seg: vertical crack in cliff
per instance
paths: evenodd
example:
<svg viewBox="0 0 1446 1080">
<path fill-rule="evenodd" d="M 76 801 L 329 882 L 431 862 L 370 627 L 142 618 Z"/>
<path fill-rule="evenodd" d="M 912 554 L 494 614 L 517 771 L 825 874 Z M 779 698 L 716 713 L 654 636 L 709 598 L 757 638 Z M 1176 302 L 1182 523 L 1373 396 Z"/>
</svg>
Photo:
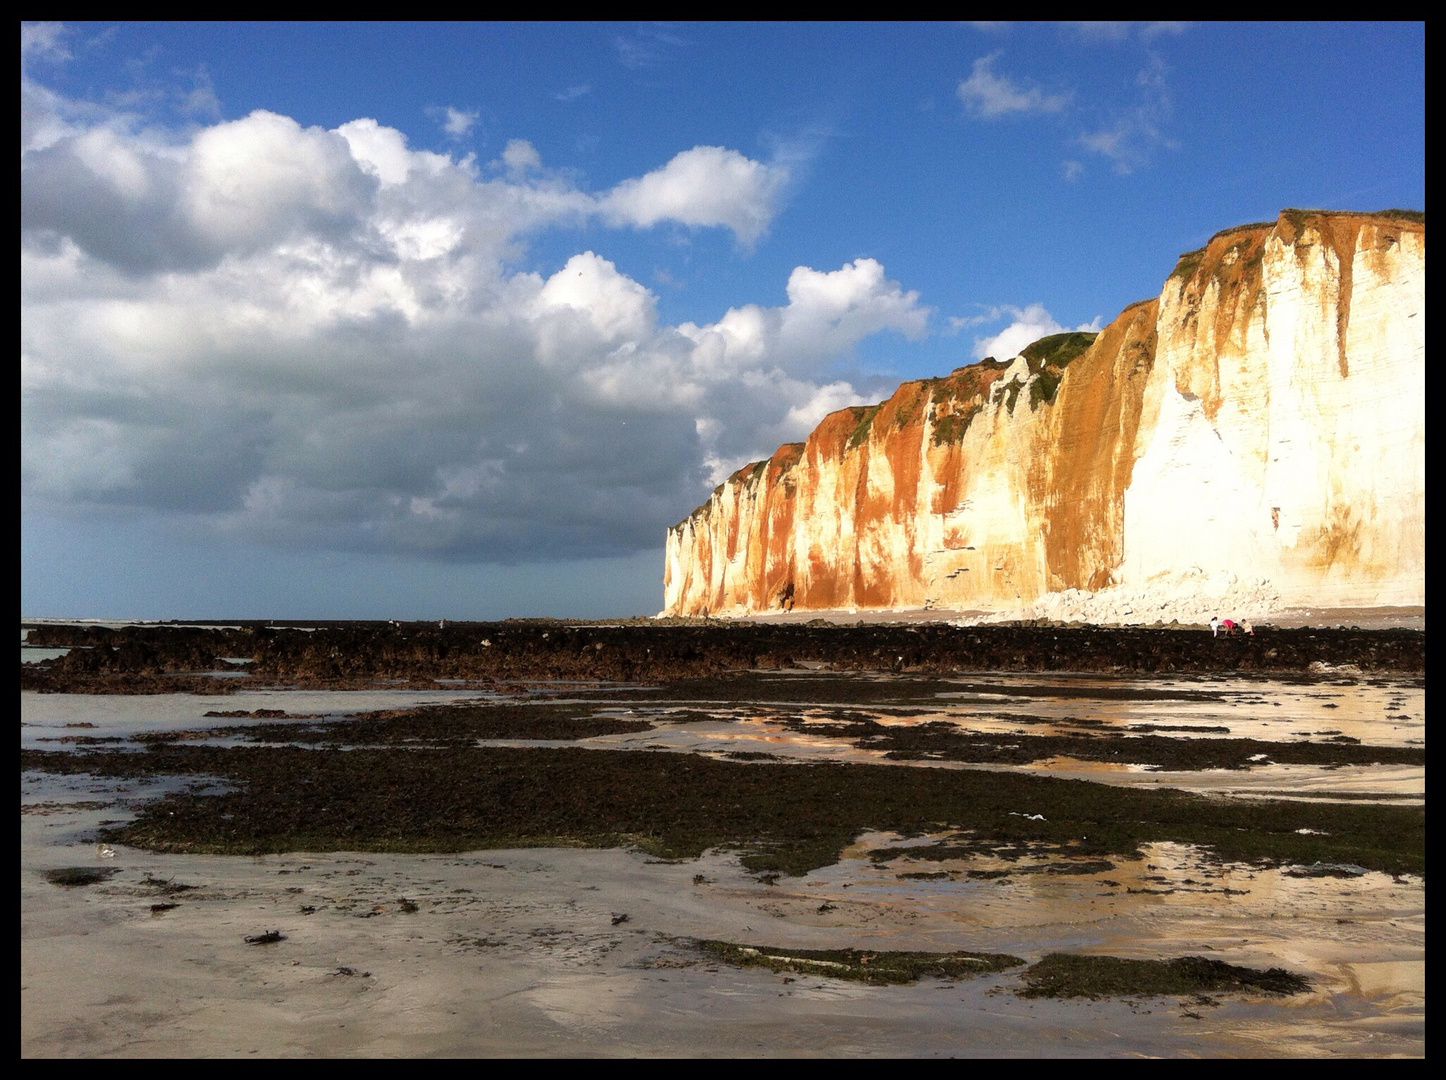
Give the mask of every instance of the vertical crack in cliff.
<svg viewBox="0 0 1446 1080">
<path fill-rule="evenodd" d="M 1339 371 L 1343 379 L 1349 376 L 1347 353 L 1347 337 L 1353 293 L 1354 256 L 1361 223 L 1356 220 L 1348 223 L 1324 223 L 1323 228 L 1329 231 L 1338 262 L 1337 343 Z M 1349 242 L 1344 242 L 1339 232 L 1349 232 Z"/>
<path fill-rule="evenodd" d="M 1371 215 L 1288 209 L 1282 211 L 1277 228 L 1285 242 L 1297 246 L 1297 258 L 1300 258 L 1298 241 L 1307 229 L 1314 229 L 1323 243 L 1328 244 L 1336 259 L 1336 334 L 1338 369 L 1343 380 L 1349 376 L 1347 341 L 1354 287 L 1354 261 L 1363 220 Z"/>
</svg>

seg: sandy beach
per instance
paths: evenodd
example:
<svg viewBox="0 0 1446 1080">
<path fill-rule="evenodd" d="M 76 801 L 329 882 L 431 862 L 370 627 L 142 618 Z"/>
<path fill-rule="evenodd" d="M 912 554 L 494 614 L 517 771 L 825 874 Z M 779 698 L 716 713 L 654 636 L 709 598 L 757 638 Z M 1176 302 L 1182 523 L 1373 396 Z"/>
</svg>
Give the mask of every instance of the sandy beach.
<svg viewBox="0 0 1446 1080">
<path fill-rule="evenodd" d="M 1189 906 L 1111 902 L 1052 884 L 984 903 L 877 872 L 857 853 L 833 868 L 772 888 L 749 878 L 726 853 L 673 865 L 625 851 L 506 850 L 454 856 L 308 855 L 273 857 L 161 856 L 125 849 L 102 861 L 86 842 L 65 843 L 104 813 L 69 810 L 22 818 L 22 1056 L 510 1056 L 514 1055 L 1251 1056 L 1419 1055 L 1424 1052 L 1424 891 L 1388 878 L 1249 881 L 1250 898 L 1202 894 Z M 1063 946 L 1155 954 L 1200 951 L 1258 965 L 1286 964 L 1310 974 L 1312 993 L 1285 1002 L 1222 997 L 1209 1007 L 1168 999 L 1022 1000 L 1012 975 L 884 988 L 707 964 L 682 938 L 723 937 L 804 948 L 835 943 L 842 934 L 865 947 L 941 949 L 968 947 L 1012 948 L 1030 958 Z M 59 889 L 42 878 L 42 870 L 79 863 L 117 870 L 107 883 L 80 889 Z M 151 910 L 164 896 L 147 878 L 198 886 L 161 915 Z M 249 946 L 244 938 L 277 930 L 285 940 Z"/>
<path fill-rule="evenodd" d="M 163 853 L 96 839 L 170 798 L 226 791 L 228 785 L 178 773 L 119 777 L 27 770 L 21 781 L 22 1056 L 790 1056 L 1422 1056 L 1425 1026 L 1424 878 L 1361 867 L 1223 859 L 1193 844 L 1159 840 L 1102 861 L 1042 847 L 997 854 L 959 848 L 957 832 L 862 830 L 831 860 L 797 875 L 760 874 L 726 844 L 696 858 L 664 859 L 636 847 L 500 847 L 423 855 L 338 849 L 253 855 Z M 833 675 L 804 669 L 770 675 L 732 705 L 652 691 L 598 693 L 575 710 L 605 725 L 623 716 L 645 728 L 566 739 L 480 739 L 479 749 L 570 746 L 661 761 L 823 763 L 897 773 L 1006 767 L 1018 776 L 1083 779 L 1118 791 L 1189 789 L 1228 801 L 1269 797 L 1308 814 L 1337 805 L 1424 806 L 1424 765 L 1363 763 L 1374 753 L 1412 756 L 1424 742 L 1424 683 L 1416 678 L 1122 680 L 1099 676 L 974 676 L 943 683 L 887 682 L 914 705 L 839 707 L 807 700 L 850 692 Z M 109 752 L 110 742 L 180 738 L 179 746 L 246 747 L 246 730 L 304 732 L 307 721 L 267 719 L 270 715 L 310 716 L 344 734 L 356 714 L 405 716 L 407 706 L 448 708 L 467 693 L 443 691 L 239 691 L 225 696 L 21 694 L 25 753 Z M 1148 959 L 1198 955 L 1257 970 L 1283 968 L 1308 980 L 1308 993 L 1025 998 L 1026 966 L 1054 953 Z M 1343 742 L 1318 741 L 1318 764 L 1248 763 L 1248 768 L 1144 767 L 1048 756 L 1016 766 L 971 764 L 973 739 L 1092 738 L 1145 749 L 1137 733 L 1165 724 L 1198 755 L 1241 735 L 1282 755 L 1290 739 L 1333 730 Z M 987 976 L 874 986 L 817 973 L 731 967 L 699 949 L 705 939 L 792 949 L 1010 953 L 1021 965 Z M 941 743 L 946 760 L 901 759 L 869 746 L 881 731 L 903 739 L 924 722 L 953 725 L 963 743 Z M 99 871 L 92 885 L 53 884 L 54 871 Z M 567 712 L 553 695 L 537 702 L 538 715 Z M 233 734 L 196 738 L 222 722 Z M 206 719 L 218 709 L 253 719 Z"/>
<path fill-rule="evenodd" d="M 735 1058 L 1425 1059 L 1427 861 L 1425 19 L 1371 21 L 21 20 L 20 1056 L 24 1060 Z"/>
</svg>

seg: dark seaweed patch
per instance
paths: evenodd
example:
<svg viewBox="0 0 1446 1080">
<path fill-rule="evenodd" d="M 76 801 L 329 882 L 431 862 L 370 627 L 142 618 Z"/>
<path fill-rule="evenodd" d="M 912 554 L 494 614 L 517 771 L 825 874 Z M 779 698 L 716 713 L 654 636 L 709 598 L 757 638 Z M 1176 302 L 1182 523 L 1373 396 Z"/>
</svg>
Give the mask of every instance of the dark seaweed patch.
<svg viewBox="0 0 1446 1080">
<path fill-rule="evenodd" d="M 249 625 L 238 628 L 162 626 L 28 626 L 30 643 L 72 651 L 44 669 L 22 664 L 21 688 L 43 692 L 224 694 L 257 686 L 367 687 L 382 683 L 435 687 L 436 678 L 485 685 L 519 680 L 649 681 L 714 678 L 726 672 L 790 667 L 796 659 L 819 662 L 836 671 L 890 671 L 898 668 L 940 674 L 962 671 L 1191 672 L 1308 672 L 1312 664 L 1358 668 L 1369 676 L 1382 672 L 1424 673 L 1424 632 L 1411 630 L 1281 629 L 1258 627 L 1255 636 L 1217 639 L 1199 628 L 1106 628 L 1025 624 L 965 628 L 943 624 L 835 626 L 821 619 L 805 625 L 636 620 L 605 626 L 540 620 L 495 623 L 405 624 L 353 622 L 322 623 L 309 630 Z M 225 656 L 250 658 L 243 675 L 222 679 L 193 674 Z"/>
<path fill-rule="evenodd" d="M 210 710 L 203 714 L 206 718 L 242 718 L 265 719 L 317 719 L 321 714 L 290 714 L 284 710 L 259 708 L 252 710 Z"/>
<path fill-rule="evenodd" d="M 696 857 L 712 847 L 740 847 L 746 868 L 798 875 L 832 862 L 865 829 L 891 830 L 908 836 L 969 829 L 971 838 L 956 845 L 973 852 L 1013 847 L 1031 856 L 1039 845 L 1079 859 L 1131 855 L 1144 843 L 1166 840 L 1205 845 L 1224 858 L 1278 864 L 1349 863 L 1394 873 L 1424 873 L 1424 808 L 1382 805 L 1211 799 L 1175 790 L 1143 790 L 985 770 L 887 769 L 874 765 L 741 763 L 699 755 L 568 748 L 455 747 L 439 749 L 234 747 L 162 745 L 145 752 L 94 751 L 79 753 L 21 750 L 21 769 L 131 777 L 162 774 L 215 775 L 237 785 L 223 793 L 174 792 L 144 806 L 132 823 L 104 832 L 104 838 L 154 850 L 253 853 L 313 850 L 441 851 L 543 845 L 636 846 L 662 858 Z"/>
<path fill-rule="evenodd" d="M 883 752 L 890 760 L 949 760 L 976 763 L 1020 765 L 1057 757 L 1152 766 L 1172 770 L 1247 769 L 1265 759 L 1277 763 L 1330 765 L 1353 764 L 1425 764 L 1425 748 L 1359 745 L 1359 741 L 1275 742 L 1238 738 L 1184 739 L 1149 734 L 1112 736 L 1091 734 L 1048 735 L 979 733 L 962 730 L 952 722 L 938 721 L 908 726 L 886 725 L 856 715 L 841 722 L 819 723 L 796 718 L 784 722 L 812 734 L 852 739 L 856 747 Z"/>
<path fill-rule="evenodd" d="M 761 967 L 777 973 L 787 972 L 864 982 L 876 985 L 910 984 L 925 976 L 954 980 L 997 972 L 1024 964 L 1021 958 L 1005 954 L 960 952 L 942 953 L 892 951 L 783 949 L 767 946 L 753 946 L 713 940 L 703 940 L 696 943 L 699 950 L 712 960 L 740 967 Z"/>
<path fill-rule="evenodd" d="M 1157 724 L 1149 723 L 1129 724 L 1126 730 L 1132 733 L 1175 732 L 1199 734 L 1230 734 L 1230 728 L 1223 726 Z"/>
<path fill-rule="evenodd" d="M 464 703 L 368 713 L 358 718 L 337 720 L 321 724 L 273 723 L 218 729 L 214 734 L 232 735 L 256 742 L 314 743 L 353 745 L 438 745 L 469 744 L 478 739 L 536 739 L 569 740 L 650 730 L 655 726 L 646 720 L 592 715 L 595 705 L 525 705 Z"/>
<path fill-rule="evenodd" d="M 38 737 L 35 742 L 52 742 L 65 744 L 86 745 L 112 744 L 127 741 L 122 737 L 103 737 L 70 735 L 57 737 Z"/>
<path fill-rule="evenodd" d="M 1050 954 L 1024 972 L 1025 987 L 1017 992 L 1024 997 L 1181 996 L 1234 991 L 1284 995 L 1306 992 L 1311 988 L 1305 978 L 1280 968 L 1261 970 L 1242 967 L 1203 957 L 1190 956 L 1167 960 L 1137 960 L 1106 956 L 1057 954 Z"/>
<path fill-rule="evenodd" d="M 70 888 L 87 886 L 103 882 L 119 871 L 115 868 L 67 867 L 45 871 L 45 879 L 55 885 Z"/>
</svg>

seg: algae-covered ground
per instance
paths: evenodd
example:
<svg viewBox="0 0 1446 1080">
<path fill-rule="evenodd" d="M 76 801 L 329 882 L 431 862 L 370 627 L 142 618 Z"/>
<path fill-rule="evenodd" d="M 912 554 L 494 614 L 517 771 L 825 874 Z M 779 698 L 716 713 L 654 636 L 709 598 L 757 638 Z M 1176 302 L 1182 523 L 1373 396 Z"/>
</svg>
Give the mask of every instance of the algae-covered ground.
<svg viewBox="0 0 1446 1080">
<path fill-rule="evenodd" d="M 343 625 L 307 632 L 265 628 L 56 629 L 70 655 L 29 671 L 21 755 L 24 835 L 83 819 L 66 848 L 40 861 L 40 898 L 66 912 L 55 933 L 94 915 L 111 941 L 134 918 L 136 957 L 175 934 L 175 956 L 213 949 L 216 925 L 226 926 L 249 964 L 266 994 L 305 948 L 323 949 L 317 994 L 361 993 L 389 965 L 420 963 L 440 948 L 439 987 L 482 964 L 478 993 L 535 995 L 540 1016 L 586 1015 L 594 1033 L 614 985 L 664 1006 L 673 979 L 708 1001 L 705 981 L 733 971 L 728 1000 L 784 1017 L 809 995 L 861 994 L 858 1017 L 838 1019 L 840 1033 L 893 1008 L 883 995 L 963 993 L 986 1046 L 1013 1021 L 988 1011 L 1000 991 L 1018 1009 L 1074 1009 L 1144 998 L 1171 999 L 1169 1023 L 1289 1024 L 1263 1008 L 1354 994 L 1381 1016 L 1424 1016 L 1424 991 L 1390 965 L 1416 963 L 1425 866 L 1424 634 L 1323 630 L 1217 642 L 1195 630 L 1101 631 L 1035 627 L 591 627 L 536 623 L 441 628 Z M 1116 1029 L 1146 1032 L 1129 1046 L 1210 1052 L 1139 1005 L 1112 1015 Z M 1082 1021 L 1054 1019 L 1049 1046 L 1064 1046 Z M 576 863 L 577 873 L 550 893 L 549 874 Z M 569 969 L 566 999 L 545 987 Z"/>
<path fill-rule="evenodd" d="M 1025 972 L 1025 988 L 1019 992 L 1023 997 L 1100 997 L 1116 995 L 1194 995 L 1227 992 L 1256 992 L 1281 996 L 1308 992 L 1309 982 L 1297 974 L 1278 968 L 1261 971 L 1198 956 L 1183 957 L 1166 960 L 1137 960 L 1108 956 L 1055 954 L 1049 954 Z"/>
<path fill-rule="evenodd" d="M 173 793 L 145 807 L 136 820 L 105 838 L 155 850 L 254 853 L 305 850 L 453 851 L 535 844 L 636 845 L 669 857 L 694 857 L 719 845 L 737 848 L 750 869 L 798 874 L 830 863 L 863 830 L 968 833 L 970 845 L 1046 844 L 1072 856 L 1132 855 L 1142 843 L 1165 840 L 1203 845 L 1223 858 L 1282 863 L 1344 862 L 1392 873 L 1424 873 L 1424 808 L 1271 800 L 1224 801 L 1173 790 L 1145 790 L 989 771 L 723 760 L 698 755 L 624 750 L 479 746 L 456 742 L 440 748 L 180 745 L 154 742 L 149 750 L 24 751 L 24 769 L 118 777 L 169 775 L 219 777 L 232 785 L 224 794 Z M 405 712 L 391 720 L 369 718 L 354 729 L 368 742 L 396 742 L 375 730 L 393 722 L 410 735 L 419 714 Z M 457 707 L 457 723 L 478 723 L 487 732 L 486 706 Z M 443 710 L 427 710 L 427 731 L 455 733 L 456 727 L 434 720 Z M 319 737 L 309 724 L 295 728 L 303 744 Z M 277 724 L 260 729 L 268 739 L 281 737 Z"/>
<path fill-rule="evenodd" d="M 846 949 L 833 950 L 785 949 L 766 946 L 753 946 L 713 940 L 697 942 L 698 949 L 708 958 L 742 967 L 760 967 L 775 972 L 817 975 L 879 985 L 912 983 L 924 976 L 951 979 L 971 978 L 1006 970 L 1024 964 L 1021 958 L 1006 954 L 984 954 L 964 952 L 941 953 Z"/>
<path fill-rule="evenodd" d="M 572 705 L 451 705 L 380 711 L 351 719 L 303 725 L 280 723 L 219 728 L 222 735 L 238 735 L 257 742 L 326 743 L 357 745 L 473 745 L 479 739 L 531 739 L 568 740 L 651 730 L 654 725 L 645 720 L 593 715 Z"/>
<path fill-rule="evenodd" d="M 360 688 L 380 681 L 463 680 L 481 685 L 510 680 L 601 680 L 615 682 L 659 682 L 813 664 L 837 671 L 942 675 L 964 671 L 1152 673 L 1192 672 L 1309 673 L 1312 664 L 1351 668 L 1364 673 L 1424 674 L 1424 633 L 1415 630 L 1258 627 L 1254 636 L 1214 637 L 1206 627 L 1111 628 L 1022 625 L 976 626 L 876 624 L 853 626 L 716 623 L 692 625 L 644 620 L 604 626 L 516 620 L 499 623 L 416 624 L 320 623 L 303 627 L 275 627 L 257 623 L 223 627 L 39 625 L 23 626 L 30 646 L 70 650 L 58 658 L 21 666 L 21 689 L 76 693 L 230 693 L 258 687 Z M 227 679 L 210 678 L 211 671 L 224 671 Z"/>
<path fill-rule="evenodd" d="M 944 760 L 977 763 L 1023 764 L 1056 757 L 1181 769 L 1241 769 L 1265 759 L 1282 764 L 1346 765 L 1351 764 L 1425 764 L 1425 748 L 1360 745 L 1348 737 L 1332 736 L 1320 741 L 1268 741 L 1244 738 L 1192 738 L 1158 735 L 1135 728 L 1127 733 L 1088 733 L 1065 735 L 1036 735 L 1012 733 L 1005 740 L 994 734 L 961 731 L 957 725 L 939 721 L 887 726 L 865 717 L 835 716 L 831 723 L 812 722 L 803 726 L 814 735 L 830 734 L 849 739 L 856 746 L 882 752 L 891 760 Z"/>
<path fill-rule="evenodd" d="M 1306 978 L 1280 968 L 1260 970 L 1197 956 L 1155 960 L 1130 959 L 1104 955 L 1050 953 L 1024 971 L 1017 993 L 1024 998 L 1195 996 L 1199 1004 L 1216 1004 L 1200 995 L 1231 993 L 1254 993 L 1282 996 L 1305 993 L 1311 988 Z M 877 985 L 908 984 L 926 977 L 953 980 L 973 978 L 1024 966 L 1024 959 L 1007 954 L 951 953 L 845 949 L 813 950 L 706 940 L 695 943 L 705 957 L 740 967 L 760 967 L 776 973 L 822 976 Z"/>
</svg>

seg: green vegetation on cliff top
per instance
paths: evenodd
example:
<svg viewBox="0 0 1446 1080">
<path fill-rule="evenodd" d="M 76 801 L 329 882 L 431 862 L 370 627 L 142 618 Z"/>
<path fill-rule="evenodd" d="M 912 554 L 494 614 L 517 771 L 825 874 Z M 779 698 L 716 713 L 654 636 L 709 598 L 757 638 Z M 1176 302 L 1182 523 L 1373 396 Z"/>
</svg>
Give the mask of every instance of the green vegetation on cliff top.
<svg viewBox="0 0 1446 1080">
<path fill-rule="evenodd" d="M 857 423 L 846 442 L 846 450 L 852 450 L 868 440 L 874 419 L 882 407 L 882 403 L 862 408 L 857 412 L 858 419 Z"/>
<path fill-rule="evenodd" d="M 1298 208 L 1287 208 L 1281 211 L 1281 216 L 1286 218 L 1298 227 L 1308 218 L 1316 216 L 1335 217 L 1380 218 L 1403 220 L 1424 225 L 1425 216 L 1424 211 L 1394 208 L 1377 211 L 1350 211 Z"/>
<path fill-rule="evenodd" d="M 1424 211 L 1394 208 L 1377 211 L 1350 211 L 1298 208 L 1286 208 L 1281 211 L 1280 217 L 1288 221 L 1297 229 L 1303 228 L 1309 219 L 1315 217 L 1325 217 L 1374 218 L 1403 221 L 1424 225 L 1425 216 Z M 1169 278 L 1191 277 L 1202 260 L 1207 247 L 1201 247 L 1181 254 Z M 1211 236 L 1210 242 L 1232 234 L 1258 230 L 1267 230 L 1275 227 L 1279 219 L 1275 221 L 1266 221 L 1243 224 L 1221 230 Z"/>
<path fill-rule="evenodd" d="M 1099 334 L 1093 332 L 1073 331 L 1046 336 L 1025 347 L 1021 353 L 1030 364 L 1031 370 L 1038 370 L 1040 366 L 1063 368 L 1080 355 L 1095 341 Z"/>
</svg>

